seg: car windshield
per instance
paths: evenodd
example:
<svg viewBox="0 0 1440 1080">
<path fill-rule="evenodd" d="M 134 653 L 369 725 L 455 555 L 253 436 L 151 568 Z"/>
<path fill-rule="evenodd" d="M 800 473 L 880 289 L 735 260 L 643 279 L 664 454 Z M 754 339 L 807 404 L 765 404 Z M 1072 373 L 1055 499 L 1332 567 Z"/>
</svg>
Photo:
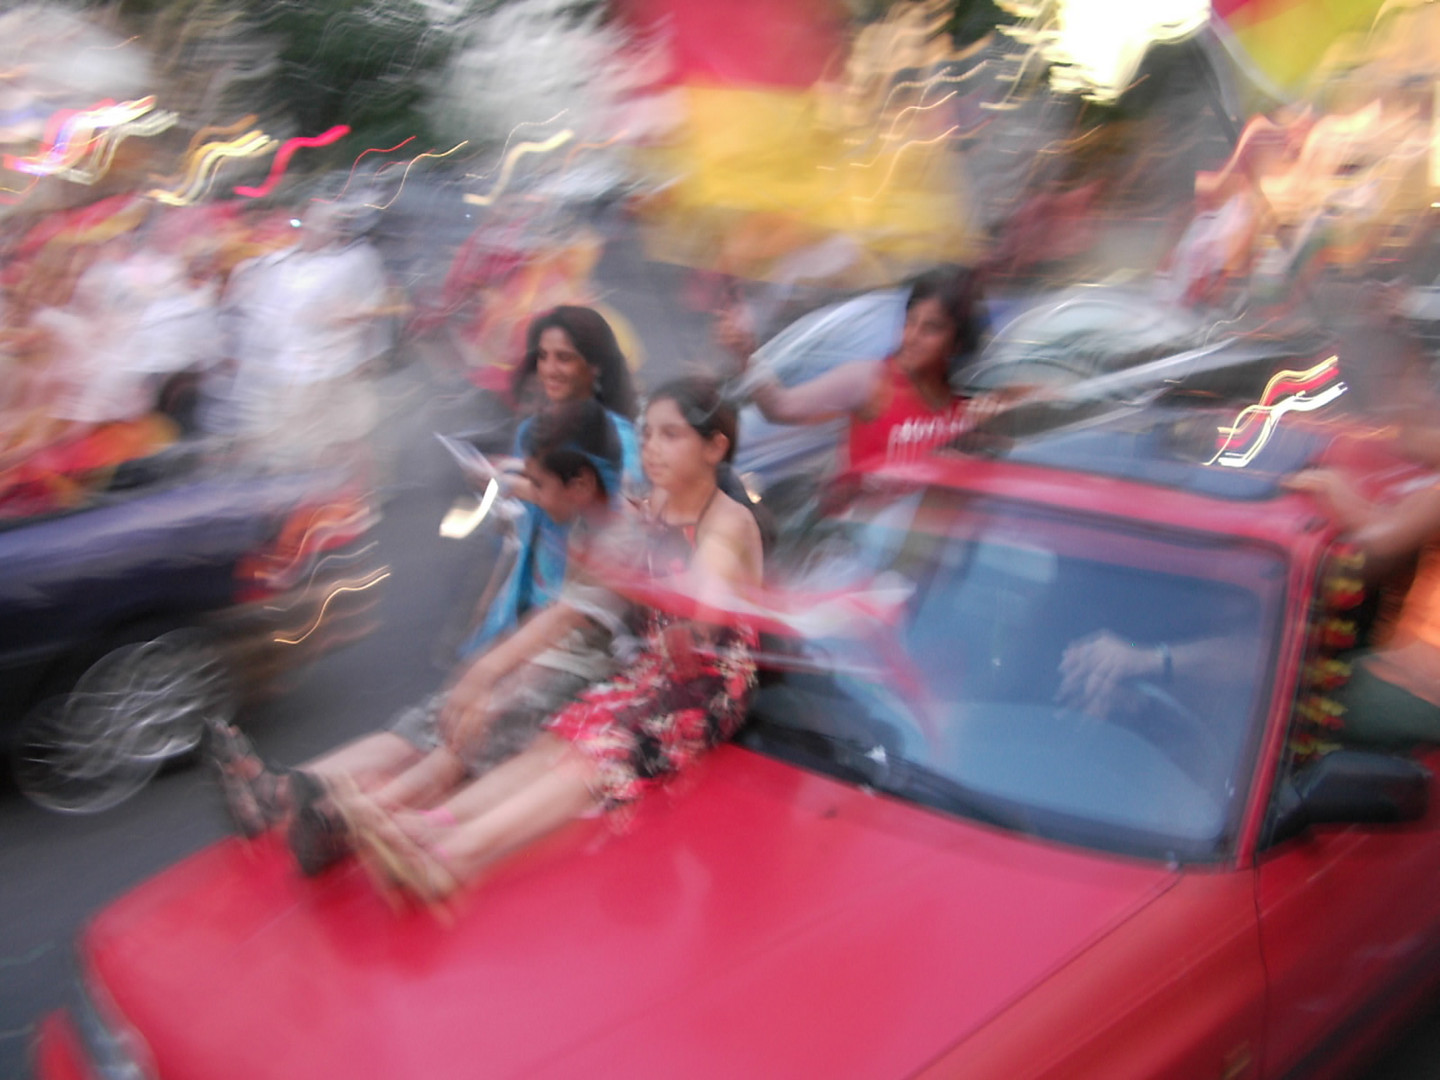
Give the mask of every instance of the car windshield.
<svg viewBox="0 0 1440 1080">
<path fill-rule="evenodd" d="M 808 532 L 804 554 L 779 571 L 785 585 L 817 596 L 803 645 L 776 639 L 781 677 L 761 692 L 747 739 L 757 749 L 931 806 L 1060 841 L 1166 860 L 1202 861 L 1223 857 L 1235 832 L 1268 689 L 1285 581 L 1283 558 L 1271 549 L 1202 534 L 1158 529 L 939 490 L 864 495 Z"/>
</svg>

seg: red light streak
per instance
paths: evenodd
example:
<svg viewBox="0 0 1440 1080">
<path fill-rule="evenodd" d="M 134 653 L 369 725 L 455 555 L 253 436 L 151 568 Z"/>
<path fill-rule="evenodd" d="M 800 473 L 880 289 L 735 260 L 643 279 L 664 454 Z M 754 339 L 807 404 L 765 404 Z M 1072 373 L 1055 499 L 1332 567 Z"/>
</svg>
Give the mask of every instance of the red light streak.
<svg viewBox="0 0 1440 1080">
<path fill-rule="evenodd" d="M 278 183 L 291 157 L 296 150 L 303 147 L 308 148 L 321 147 L 334 143 L 351 131 L 350 126 L 341 124 L 336 126 L 317 136 L 297 137 L 287 140 L 277 152 L 267 179 L 260 187 L 238 186 L 233 189 L 237 195 L 256 198 L 266 196 Z"/>
<path fill-rule="evenodd" d="M 331 203 L 339 201 L 344 195 L 353 179 L 355 171 L 361 158 L 370 153 L 391 153 L 401 148 L 414 140 L 416 136 L 412 135 L 394 146 L 389 148 L 368 148 L 364 150 L 355 158 L 345 184 L 340 193 L 333 199 L 315 199 L 314 201 Z"/>
</svg>

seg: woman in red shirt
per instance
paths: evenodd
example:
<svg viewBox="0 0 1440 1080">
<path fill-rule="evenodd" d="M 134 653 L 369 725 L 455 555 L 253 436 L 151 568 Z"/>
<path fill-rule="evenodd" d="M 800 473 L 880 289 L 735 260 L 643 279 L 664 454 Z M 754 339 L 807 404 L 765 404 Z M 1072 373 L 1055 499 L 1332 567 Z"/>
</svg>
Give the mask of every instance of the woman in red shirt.
<svg viewBox="0 0 1440 1080">
<path fill-rule="evenodd" d="M 992 401 L 982 408 L 952 387 L 951 376 L 974 357 L 985 324 L 977 275 L 970 269 L 946 267 L 930 271 L 915 280 L 907 301 L 905 322 L 898 349 L 879 363 L 869 360 L 849 362 L 805 383 L 787 388 L 774 381 L 762 382 L 752 394 L 762 414 L 771 422 L 795 424 L 819 423 L 843 416 L 849 417 L 848 464 L 852 467 L 878 460 L 904 460 L 950 442 L 994 411 Z M 736 329 L 722 325 L 721 338 L 738 345 Z"/>
</svg>

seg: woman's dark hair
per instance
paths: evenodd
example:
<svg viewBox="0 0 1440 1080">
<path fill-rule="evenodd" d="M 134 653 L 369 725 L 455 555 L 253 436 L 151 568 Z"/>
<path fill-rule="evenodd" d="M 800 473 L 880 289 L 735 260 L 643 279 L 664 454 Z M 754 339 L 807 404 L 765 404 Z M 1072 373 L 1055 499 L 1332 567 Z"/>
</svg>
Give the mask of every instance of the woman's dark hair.
<svg viewBox="0 0 1440 1080">
<path fill-rule="evenodd" d="M 541 336 L 547 329 L 559 329 L 565 332 L 576 349 L 596 374 L 596 397 L 604 407 L 628 419 L 634 419 L 637 413 L 636 395 L 628 367 L 613 330 L 603 316 L 589 307 L 562 305 L 533 319 L 527 330 L 526 353 L 512 380 L 512 392 L 517 400 L 523 400 L 537 369 Z"/>
<path fill-rule="evenodd" d="M 988 318 L 984 309 L 980 275 L 975 269 L 946 264 L 926 272 L 913 280 L 906 304 L 907 313 L 918 302 L 936 299 L 957 330 L 951 367 L 959 367 L 971 360 L 988 326 Z"/>
<path fill-rule="evenodd" d="M 672 401 L 688 424 L 704 439 L 709 440 L 717 434 L 723 434 L 729 444 L 723 461 L 728 462 L 734 459 L 738 424 L 736 409 L 724 399 L 718 383 L 704 377 L 682 377 L 666 383 L 649 395 L 647 405 L 663 400 Z"/>
<path fill-rule="evenodd" d="M 546 410 L 534 418 L 523 433 L 522 446 L 524 453 L 566 483 L 587 471 L 594 473 L 601 495 L 608 497 L 620 474 L 622 454 L 619 438 L 611 419 L 599 402 L 592 400 L 565 402 Z"/>
</svg>

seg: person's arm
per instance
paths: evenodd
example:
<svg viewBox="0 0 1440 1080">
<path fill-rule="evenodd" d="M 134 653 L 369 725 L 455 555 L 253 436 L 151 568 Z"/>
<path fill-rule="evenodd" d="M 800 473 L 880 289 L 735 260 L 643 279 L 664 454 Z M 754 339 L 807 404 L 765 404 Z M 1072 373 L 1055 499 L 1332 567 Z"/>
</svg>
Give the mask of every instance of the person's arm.
<svg viewBox="0 0 1440 1080">
<path fill-rule="evenodd" d="M 1290 488 L 1314 495 L 1328 511 L 1343 534 L 1366 554 L 1367 572 L 1382 571 L 1388 565 L 1417 551 L 1432 538 L 1440 534 L 1440 483 L 1407 494 L 1393 504 L 1378 504 L 1369 500 L 1338 472 L 1327 469 L 1313 469 L 1296 475 L 1286 483 Z"/>
<path fill-rule="evenodd" d="M 812 424 L 854 414 L 868 405 L 873 394 L 880 365 L 875 361 L 855 361 L 841 365 L 816 378 L 788 388 L 771 379 L 754 387 L 752 398 L 764 417 L 773 423 L 790 424 Z"/>
<path fill-rule="evenodd" d="M 1056 699 L 1091 715 L 1105 717 L 1113 710 L 1120 687 L 1133 680 L 1148 680 L 1162 686 L 1178 680 L 1192 679 L 1212 682 L 1229 674 L 1250 671 L 1251 639 L 1244 634 L 1226 634 L 1186 641 L 1145 643 L 1128 641 L 1105 629 L 1068 645 L 1063 653 L 1059 669 L 1061 680 Z"/>
<path fill-rule="evenodd" d="M 528 660 L 559 642 L 574 628 L 583 625 L 588 616 L 561 601 L 530 614 L 513 633 L 496 644 L 470 665 L 449 691 L 441 711 L 440 725 L 448 745 L 456 749 L 465 745 L 485 727 L 490 695 L 497 682 Z"/>
</svg>

